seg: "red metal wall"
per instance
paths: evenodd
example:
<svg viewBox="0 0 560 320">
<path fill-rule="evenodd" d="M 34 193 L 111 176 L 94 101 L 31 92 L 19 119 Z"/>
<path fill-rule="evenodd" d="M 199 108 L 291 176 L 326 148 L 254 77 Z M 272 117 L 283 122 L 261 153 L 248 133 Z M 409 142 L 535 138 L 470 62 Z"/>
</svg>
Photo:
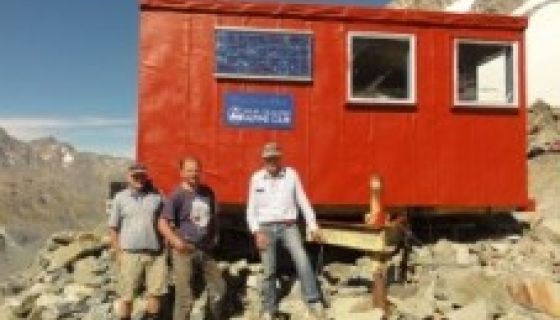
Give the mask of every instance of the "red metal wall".
<svg viewBox="0 0 560 320">
<path fill-rule="evenodd" d="M 380 173 L 386 182 L 386 199 L 389 206 L 522 206 L 527 204 L 526 120 L 523 28 L 527 25 L 525 19 L 476 15 L 455 15 L 427 12 L 380 10 L 326 6 L 258 4 L 239 4 L 223 1 L 195 1 L 143 0 L 140 20 L 140 94 L 138 140 L 138 158 L 148 166 L 157 185 L 167 192 L 178 182 L 177 163 L 184 154 L 194 154 L 202 159 L 205 180 L 215 188 L 222 203 L 244 203 L 250 173 L 260 166 L 260 148 L 268 140 L 277 140 L 283 147 L 287 164 L 297 168 L 313 203 L 328 205 L 368 203 L 368 181 L 371 173 Z M 214 30 L 215 26 L 238 26 L 262 28 L 282 28 L 312 30 L 314 40 L 314 72 L 312 83 L 300 83 L 218 80 L 213 76 L 214 60 Z M 361 30 L 408 33 L 416 34 L 417 45 L 417 102 L 414 106 L 352 105 L 347 103 L 347 32 Z M 513 40 L 519 42 L 519 109 L 511 110 L 453 108 L 453 40 L 461 37 L 495 40 Z M 222 117 L 222 98 L 229 91 L 288 93 L 293 95 L 295 103 L 295 128 L 288 131 L 226 127 Z"/>
</svg>

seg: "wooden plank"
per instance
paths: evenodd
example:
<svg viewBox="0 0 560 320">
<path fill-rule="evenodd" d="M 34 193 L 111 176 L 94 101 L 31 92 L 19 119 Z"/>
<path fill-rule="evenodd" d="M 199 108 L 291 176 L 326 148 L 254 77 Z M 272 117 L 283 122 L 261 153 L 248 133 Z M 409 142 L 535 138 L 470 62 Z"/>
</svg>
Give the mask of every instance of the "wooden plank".
<svg viewBox="0 0 560 320">
<path fill-rule="evenodd" d="M 385 231 L 368 231 L 344 230 L 326 227 L 321 229 L 325 244 L 345 247 L 370 252 L 385 252 Z"/>
</svg>

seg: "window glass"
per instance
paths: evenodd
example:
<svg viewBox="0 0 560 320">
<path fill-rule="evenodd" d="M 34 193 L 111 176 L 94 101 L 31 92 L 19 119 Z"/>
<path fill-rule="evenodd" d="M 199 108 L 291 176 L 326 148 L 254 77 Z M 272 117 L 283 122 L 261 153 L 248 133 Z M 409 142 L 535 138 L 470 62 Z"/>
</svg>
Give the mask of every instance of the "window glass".
<svg viewBox="0 0 560 320">
<path fill-rule="evenodd" d="M 412 56 L 413 52 L 411 36 L 371 35 L 353 35 L 351 39 L 351 69 L 350 100 L 361 100 L 373 102 L 380 101 L 410 102 L 414 101 L 413 88 Z"/>
<path fill-rule="evenodd" d="M 457 61 L 457 78 L 456 99 L 458 103 L 477 104 L 483 103 L 496 104 L 514 104 L 516 99 L 514 72 L 514 46 L 510 43 L 506 44 L 477 42 L 459 41 L 456 47 Z"/>
</svg>

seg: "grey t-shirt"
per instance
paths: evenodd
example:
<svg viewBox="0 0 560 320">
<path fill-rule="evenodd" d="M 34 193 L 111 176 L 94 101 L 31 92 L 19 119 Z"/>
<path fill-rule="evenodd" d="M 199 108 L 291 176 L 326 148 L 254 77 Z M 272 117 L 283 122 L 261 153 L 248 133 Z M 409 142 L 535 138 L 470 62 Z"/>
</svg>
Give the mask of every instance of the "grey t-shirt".
<svg viewBox="0 0 560 320">
<path fill-rule="evenodd" d="M 121 249 L 126 250 L 154 250 L 159 251 L 162 247 L 161 237 L 157 230 L 157 220 L 163 206 L 162 196 L 154 192 L 137 192 L 130 189 L 125 189 L 115 195 L 113 202 L 109 219 L 109 227 L 116 228 L 119 234 L 119 238 Z"/>
</svg>

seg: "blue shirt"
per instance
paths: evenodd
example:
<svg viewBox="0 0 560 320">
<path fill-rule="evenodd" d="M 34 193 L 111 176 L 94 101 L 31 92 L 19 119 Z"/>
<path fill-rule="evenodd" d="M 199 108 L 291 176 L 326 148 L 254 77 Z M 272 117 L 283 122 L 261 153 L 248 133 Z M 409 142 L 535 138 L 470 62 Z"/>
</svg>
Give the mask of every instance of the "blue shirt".
<svg viewBox="0 0 560 320">
<path fill-rule="evenodd" d="M 214 193 L 210 187 L 201 184 L 194 192 L 188 191 L 181 187 L 176 190 L 165 203 L 162 213 L 162 218 L 166 219 L 174 224 L 182 238 L 192 244 L 201 249 L 211 249 L 214 237 L 217 235 L 217 221 L 215 199 Z"/>
<path fill-rule="evenodd" d="M 109 220 L 109 227 L 116 229 L 119 234 L 119 244 L 122 250 L 161 250 L 162 246 L 161 238 L 157 230 L 157 221 L 163 205 L 162 197 L 158 194 L 153 192 L 140 192 L 129 189 L 125 189 L 115 195 L 112 205 Z"/>
</svg>

